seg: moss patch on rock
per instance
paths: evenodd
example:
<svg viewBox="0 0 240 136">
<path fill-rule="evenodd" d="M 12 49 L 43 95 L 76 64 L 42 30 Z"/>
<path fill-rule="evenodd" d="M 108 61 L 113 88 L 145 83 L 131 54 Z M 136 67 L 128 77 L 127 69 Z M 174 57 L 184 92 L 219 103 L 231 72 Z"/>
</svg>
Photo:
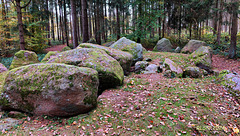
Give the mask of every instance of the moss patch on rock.
<svg viewBox="0 0 240 136">
<path fill-rule="evenodd" d="M 18 51 L 20 52 L 15 53 L 14 58 L 11 65 L 9 69 L 11 70 L 12 69 L 23 66 L 31 64 L 34 64 L 39 62 L 38 59 L 38 57 L 36 53 L 31 51 L 23 50 Z"/>
<path fill-rule="evenodd" d="M 42 62 L 47 62 L 51 57 L 55 56 L 58 52 L 53 51 L 49 51 L 41 61 Z"/>
</svg>

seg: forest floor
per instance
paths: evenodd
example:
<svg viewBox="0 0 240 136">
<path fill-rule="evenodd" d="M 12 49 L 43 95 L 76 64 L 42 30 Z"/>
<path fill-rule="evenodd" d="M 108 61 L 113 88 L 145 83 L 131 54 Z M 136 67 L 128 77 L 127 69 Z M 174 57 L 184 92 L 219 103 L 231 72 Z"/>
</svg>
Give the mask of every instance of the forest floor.
<svg viewBox="0 0 240 136">
<path fill-rule="evenodd" d="M 53 118 L 45 116 L 39 117 L 26 116 L 20 119 L 21 123 L 9 131 L 2 132 L 2 134 L 11 135 L 95 135 L 127 135 L 190 135 L 238 135 L 240 126 L 240 106 L 238 102 L 220 83 L 221 79 L 214 76 L 210 76 L 198 79 L 188 78 L 165 78 L 162 73 L 152 74 L 137 74 L 133 73 L 124 79 L 124 85 L 115 89 L 108 89 L 101 94 L 98 99 L 98 107 L 90 113 L 68 118 Z M 230 60 L 218 55 L 213 55 L 213 64 L 214 68 L 221 70 L 225 69 L 232 70 L 239 73 L 240 69 L 240 60 Z M 144 52 L 144 58 L 150 58 L 154 61 L 150 63 L 159 64 L 164 57 L 172 58 L 183 63 L 190 63 L 185 59 L 186 55 L 178 55 L 171 53 Z M 53 48 L 58 49 L 58 47 Z"/>
</svg>

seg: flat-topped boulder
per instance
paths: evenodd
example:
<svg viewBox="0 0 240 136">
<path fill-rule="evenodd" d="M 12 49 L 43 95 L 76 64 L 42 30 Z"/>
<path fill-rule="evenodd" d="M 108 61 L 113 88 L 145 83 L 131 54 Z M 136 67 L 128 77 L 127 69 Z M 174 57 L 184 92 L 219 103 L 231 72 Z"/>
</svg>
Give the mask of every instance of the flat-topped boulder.
<svg viewBox="0 0 240 136">
<path fill-rule="evenodd" d="M 92 69 L 84 67 L 79 67 L 63 64 L 52 63 L 50 64 L 42 63 L 40 64 L 34 64 L 20 67 L 9 71 L 5 79 L 2 92 L 0 96 L 0 104 L 3 110 L 17 110 L 36 115 L 63 116 L 61 117 L 69 116 L 73 116 L 79 114 L 88 112 L 97 106 L 97 97 L 99 81 L 98 76 L 98 72 Z"/>
<path fill-rule="evenodd" d="M 172 45 L 170 41 L 171 40 L 165 39 L 167 38 L 162 38 L 162 39 L 158 41 L 158 42 L 154 48 L 153 50 L 155 51 L 166 52 L 172 52 L 172 48 L 173 50 Z"/>
<path fill-rule="evenodd" d="M 11 70 L 12 69 L 23 66 L 31 64 L 34 64 L 39 62 L 37 54 L 34 52 L 25 50 L 21 50 L 16 53 L 15 54 L 13 60 L 9 69 Z"/>
<path fill-rule="evenodd" d="M 203 41 L 195 40 L 191 40 L 186 44 L 188 45 L 185 45 L 183 49 L 182 48 L 181 53 L 191 54 L 192 53 L 198 49 L 199 47 L 203 46 L 207 46 L 207 44 Z"/>
<path fill-rule="evenodd" d="M 95 48 L 104 50 L 106 53 L 118 61 L 122 67 L 124 71 L 125 75 L 126 75 L 130 72 L 131 68 L 131 63 L 132 65 L 133 58 L 132 54 L 131 54 L 127 52 L 111 48 L 95 44 L 87 43 L 83 43 L 81 44 L 76 48 Z"/>
<path fill-rule="evenodd" d="M 63 63 L 76 66 L 83 67 L 88 67 L 94 69 L 98 71 L 100 83 L 100 89 L 103 90 L 103 89 L 115 87 L 123 84 L 124 74 L 123 70 L 119 62 L 110 56 L 103 50 L 91 48 L 82 48 L 80 49 L 76 49 L 63 52 L 56 54 L 56 56 L 50 59 L 47 63 Z"/>
<path fill-rule="evenodd" d="M 42 62 L 46 62 L 53 57 L 59 52 L 56 51 L 49 51 L 41 61 Z"/>
<path fill-rule="evenodd" d="M 166 58 L 163 65 L 164 65 L 165 72 L 169 73 L 170 72 L 173 76 L 174 74 L 174 78 L 176 76 L 181 77 L 183 73 L 183 69 L 176 63 L 170 59 L 168 58 Z"/>
<path fill-rule="evenodd" d="M 144 60 L 143 59 L 143 48 L 141 44 L 135 42 L 128 39 L 124 37 L 123 37 L 110 46 L 112 48 L 128 52 L 132 54 L 133 56 L 133 62 L 132 66 L 133 65 L 138 61 Z"/>
</svg>

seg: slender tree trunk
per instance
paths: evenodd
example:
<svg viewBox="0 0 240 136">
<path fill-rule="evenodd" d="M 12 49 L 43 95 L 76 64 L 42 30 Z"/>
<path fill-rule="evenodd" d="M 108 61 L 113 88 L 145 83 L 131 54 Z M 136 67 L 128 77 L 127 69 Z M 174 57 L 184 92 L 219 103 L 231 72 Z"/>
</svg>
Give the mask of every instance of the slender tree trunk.
<svg viewBox="0 0 240 136">
<path fill-rule="evenodd" d="M 54 27 L 55 29 L 54 22 L 54 14 L 53 10 L 54 6 L 53 5 L 53 0 L 51 3 L 51 28 L 52 34 L 52 38 L 55 42 L 55 32 Z"/>
<path fill-rule="evenodd" d="M 83 27 L 82 25 L 83 31 L 83 42 L 85 42 L 89 41 L 89 33 L 88 22 L 87 7 L 87 1 L 85 0 L 81 0 L 82 8 L 82 23 Z"/>
<path fill-rule="evenodd" d="M 231 36 L 231 43 L 229 51 L 229 58 L 232 59 L 236 56 L 236 49 L 237 39 L 238 23 L 238 11 L 237 13 L 239 6 L 238 0 L 234 0 L 232 6 L 232 21 Z"/>
<path fill-rule="evenodd" d="M 116 5 L 116 9 L 117 21 L 117 40 L 120 39 L 120 22 L 119 11 L 119 7 L 120 6 Z"/>
<path fill-rule="evenodd" d="M 217 42 L 219 46 L 221 42 L 221 38 L 222 24 L 222 16 L 223 4 L 223 0 L 220 0 L 220 5 L 219 18 L 218 26 L 217 35 Z"/>
<path fill-rule="evenodd" d="M 60 29 L 59 31 L 59 26 L 58 13 L 57 2 L 56 0 L 55 5 L 56 19 L 57 31 L 56 30 L 57 34 L 58 42 L 60 39 L 60 31 L 59 33 Z"/>
<path fill-rule="evenodd" d="M 64 18 L 65 30 L 65 34 L 67 46 L 69 46 L 69 38 L 68 33 L 67 20 L 67 15 L 66 11 L 67 13 L 66 8 L 66 0 L 64 0 L 64 4 L 63 2 L 64 6 L 63 4 L 64 10 Z"/>
<path fill-rule="evenodd" d="M 20 48 L 21 50 L 25 50 L 25 45 L 24 32 L 22 19 L 22 15 L 20 1 L 22 0 L 15 0 L 16 2 L 17 14 L 18 22 L 19 34 L 20 44 Z"/>
<path fill-rule="evenodd" d="M 96 40 L 97 44 L 101 45 L 101 39 L 100 24 L 100 4 L 99 0 L 97 0 L 96 3 L 96 20 L 95 18 L 96 22 L 96 26 L 95 24 L 96 30 L 95 34 L 96 36 Z"/>
<path fill-rule="evenodd" d="M 49 12 L 48 0 L 44 1 L 46 2 L 46 9 L 47 17 L 46 30 L 48 34 L 47 33 L 48 42 L 49 47 L 51 45 L 50 38 L 50 29 L 49 16 L 48 12 Z"/>
<path fill-rule="evenodd" d="M 213 29 L 214 27 L 213 35 L 216 35 L 218 24 L 218 12 L 216 11 L 214 19 L 214 23 L 213 26 L 214 24 Z M 218 0 L 216 0 L 216 3 L 215 8 L 218 9 Z"/>
<path fill-rule="evenodd" d="M 72 38 L 73 44 L 73 48 L 76 48 L 78 45 L 77 29 L 77 20 L 76 9 L 76 5 L 75 0 L 70 0 L 71 4 L 71 8 L 72 20 L 72 29 L 73 33 L 72 31 L 73 36 L 72 34 L 73 40 Z"/>
</svg>

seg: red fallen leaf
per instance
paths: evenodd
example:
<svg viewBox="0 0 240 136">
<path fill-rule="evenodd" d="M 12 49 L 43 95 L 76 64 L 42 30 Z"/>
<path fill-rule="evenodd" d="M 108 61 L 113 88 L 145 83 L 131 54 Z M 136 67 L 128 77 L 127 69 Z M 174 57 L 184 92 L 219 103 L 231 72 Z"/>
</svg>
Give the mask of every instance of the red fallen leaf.
<svg viewBox="0 0 240 136">
<path fill-rule="evenodd" d="M 149 94 L 148 92 L 148 96 L 151 96 L 150 92 Z"/>
<path fill-rule="evenodd" d="M 173 120 L 173 122 L 177 123 L 178 121 L 177 120 Z"/>
<path fill-rule="evenodd" d="M 149 122 L 153 124 L 153 121 L 152 120 L 148 120 L 151 121 Z"/>
</svg>

